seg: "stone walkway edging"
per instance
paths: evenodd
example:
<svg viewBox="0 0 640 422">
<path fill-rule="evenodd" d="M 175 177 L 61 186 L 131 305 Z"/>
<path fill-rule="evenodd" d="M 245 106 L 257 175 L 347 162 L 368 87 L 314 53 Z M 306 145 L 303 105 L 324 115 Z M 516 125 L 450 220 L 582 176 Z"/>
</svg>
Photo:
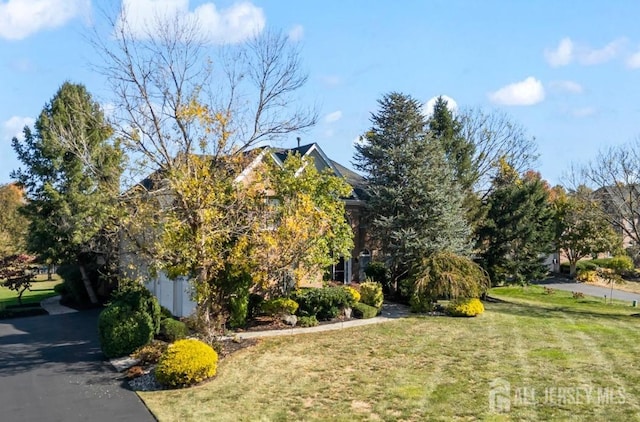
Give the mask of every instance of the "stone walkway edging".
<svg viewBox="0 0 640 422">
<path fill-rule="evenodd" d="M 55 296 L 45 299 L 40 302 L 40 306 L 50 315 L 57 315 L 73 313 L 78 312 L 77 310 L 61 305 L 60 302 L 61 296 Z"/>
<path fill-rule="evenodd" d="M 409 314 L 409 310 L 406 306 L 394 303 L 389 304 L 384 304 L 380 315 L 376 317 L 368 319 L 355 319 L 334 323 L 320 325 L 312 327 L 294 327 L 286 329 L 277 330 L 257 331 L 240 332 L 228 338 L 246 339 L 283 336 L 331 331 L 354 327 L 364 326 L 383 323 L 407 317 Z"/>
</svg>

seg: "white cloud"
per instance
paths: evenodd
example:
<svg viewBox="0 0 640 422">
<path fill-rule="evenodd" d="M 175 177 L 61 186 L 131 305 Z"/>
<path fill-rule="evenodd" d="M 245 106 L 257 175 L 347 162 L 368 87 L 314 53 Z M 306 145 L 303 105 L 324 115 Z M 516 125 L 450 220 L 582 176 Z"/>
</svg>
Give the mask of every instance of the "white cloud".
<svg viewBox="0 0 640 422">
<path fill-rule="evenodd" d="M 297 42 L 302 40 L 304 36 L 304 28 L 302 25 L 298 24 L 296 25 L 295 25 L 289 30 L 288 35 L 289 40 L 293 42 Z"/>
<path fill-rule="evenodd" d="M 544 87 L 540 81 L 533 77 L 527 77 L 525 80 L 507 85 L 494 92 L 489 94 L 489 99 L 496 104 L 518 106 L 534 105 L 544 100 L 545 96 Z"/>
<path fill-rule="evenodd" d="M 616 58 L 624 45 L 626 41 L 624 38 L 619 38 L 607 44 L 603 47 L 599 49 L 592 49 L 587 46 L 583 47 L 579 52 L 578 59 L 579 63 L 585 65 L 594 65 L 604 63 Z"/>
<path fill-rule="evenodd" d="M 593 107 L 582 107 L 584 108 L 579 108 L 571 111 L 570 113 L 573 117 L 577 117 L 579 118 L 583 117 L 587 117 L 595 114 L 597 110 Z"/>
<path fill-rule="evenodd" d="M 0 38 L 11 40 L 21 40 L 41 30 L 61 27 L 69 21 L 77 17 L 87 17 L 90 10 L 90 0 L 11 0 L 7 1 L 0 1 Z"/>
<path fill-rule="evenodd" d="M 22 138 L 23 127 L 27 126 L 32 126 L 36 119 L 29 117 L 14 116 L 3 122 L 0 126 L 0 140 L 7 141 L 5 140 L 10 140 L 14 137 Z"/>
<path fill-rule="evenodd" d="M 429 116 L 433 113 L 433 109 L 438 96 L 430 98 L 423 106 L 422 112 L 425 116 Z M 457 102 L 452 98 L 446 95 L 441 95 L 442 98 L 447 101 L 447 107 L 452 113 L 456 111 L 458 107 Z"/>
<path fill-rule="evenodd" d="M 337 110 L 326 115 L 324 119 L 326 123 L 332 123 L 337 121 L 341 119 L 342 117 L 342 111 L 338 110 Z"/>
<path fill-rule="evenodd" d="M 640 51 L 638 51 L 627 58 L 626 63 L 627 67 L 631 69 L 636 69 L 640 68 Z"/>
<path fill-rule="evenodd" d="M 553 67 L 558 67 L 568 65 L 572 61 L 573 57 L 573 52 L 574 48 L 572 40 L 569 38 L 563 38 L 559 43 L 557 47 L 553 50 L 545 49 L 544 54 L 545 58 L 549 64 Z"/>
<path fill-rule="evenodd" d="M 142 39 L 150 37 L 156 23 L 177 18 L 195 22 L 201 34 L 207 41 L 217 44 L 241 42 L 262 31 L 267 23 L 263 10 L 247 1 L 239 2 L 218 10 L 215 4 L 211 2 L 205 3 L 197 7 L 193 11 L 189 11 L 189 0 L 123 0 L 123 10 L 125 11 L 128 28 L 133 36 Z M 122 25 L 122 16 L 120 16 L 117 25 Z"/>
<path fill-rule="evenodd" d="M 624 38 L 619 38 L 612 41 L 600 48 L 593 48 L 588 45 L 575 43 L 568 37 L 562 39 L 555 49 L 544 49 L 544 55 L 546 60 L 550 66 L 555 67 L 565 66 L 575 61 L 580 64 L 587 66 L 601 64 L 610 61 L 618 56 L 621 52 L 627 40 Z"/>
<path fill-rule="evenodd" d="M 567 80 L 562 80 L 558 81 L 553 81 L 550 83 L 550 87 L 555 90 L 560 92 L 564 92 L 574 94 L 579 94 L 584 91 L 583 87 L 578 83 L 573 81 Z"/>
</svg>

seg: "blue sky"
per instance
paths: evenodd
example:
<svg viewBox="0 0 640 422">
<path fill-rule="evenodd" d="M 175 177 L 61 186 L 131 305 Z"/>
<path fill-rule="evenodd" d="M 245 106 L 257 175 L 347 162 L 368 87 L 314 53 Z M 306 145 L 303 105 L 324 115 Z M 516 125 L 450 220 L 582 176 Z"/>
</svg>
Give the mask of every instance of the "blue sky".
<svg viewBox="0 0 640 422">
<path fill-rule="evenodd" d="M 553 184 L 559 183 L 568 163 L 588 161 L 604 146 L 627 142 L 640 135 L 640 54 L 640 2 L 632 1 L 454 1 L 371 1 L 259 0 L 247 1 L 131 0 L 143 11 L 160 5 L 197 13 L 206 18 L 217 41 L 239 39 L 250 29 L 269 27 L 286 31 L 300 44 L 309 82 L 300 94 L 306 103 L 318 105 L 320 118 L 316 127 L 302 135 L 303 142 L 318 142 L 330 157 L 348 166 L 353 156 L 353 141 L 370 127 L 369 115 L 376 110 L 376 100 L 389 91 L 405 92 L 424 102 L 438 95 L 447 95 L 459 106 L 503 110 L 535 137 L 541 157 L 537 170 Z M 0 0 L 0 183 L 10 182 L 9 173 L 18 165 L 9 140 L 34 119 L 65 80 L 85 84 L 99 102 L 108 104 L 110 94 L 102 77 L 90 67 L 99 60 L 86 38 L 93 25 L 100 25 L 104 0 Z M 296 135 L 291 135 L 282 145 L 294 146 Z M 229 24 L 235 16 L 240 26 Z"/>
</svg>

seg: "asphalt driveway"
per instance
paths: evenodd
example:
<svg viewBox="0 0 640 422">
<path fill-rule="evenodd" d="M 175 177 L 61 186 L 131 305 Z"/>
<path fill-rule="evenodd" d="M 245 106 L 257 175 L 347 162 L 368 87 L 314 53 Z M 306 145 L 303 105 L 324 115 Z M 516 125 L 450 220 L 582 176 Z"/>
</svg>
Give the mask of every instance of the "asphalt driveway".
<svg viewBox="0 0 640 422">
<path fill-rule="evenodd" d="M 0 320 L 0 420 L 4 422 L 25 421 L 137 421 L 151 421 L 155 420 L 134 392 L 124 388 L 117 372 L 106 363 L 100 350 L 97 334 L 97 310 L 69 314 Z"/>
<path fill-rule="evenodd" d="M 547 285 L 552 288 L 567 291 L 580 292 L 586 295 L 604 298 L 605 295 L 609 300 L 611 297 L 611 287 L 603 287 L 580 283 L 573 282 L 569 280 L 556 278 L 553 278 L 536 283 L 536 284 Z M 640 294 L 620 290 L 613 288 L 613 299 L 632 302 L 636 301 L 640 304 Z"/>
</svg>

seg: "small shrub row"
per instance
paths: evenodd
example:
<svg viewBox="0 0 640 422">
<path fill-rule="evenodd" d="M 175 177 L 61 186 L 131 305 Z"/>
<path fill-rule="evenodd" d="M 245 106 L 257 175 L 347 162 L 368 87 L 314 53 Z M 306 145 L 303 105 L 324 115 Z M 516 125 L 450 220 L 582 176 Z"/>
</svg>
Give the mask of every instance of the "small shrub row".
<svg viewBox="0 0 640 422">
<path fill-rule="evenodd" d="M 469 299 L 463 299 L 451 302 L 446 309 L 447 313 L 451 316 L 458 317 L 473 317 L 478 315 L 484 312 L 484 307 L 482 303 L 479 299 L 475 298 Z"/>
<path fill-rule="evenodd" d="M 262 312 L 266 314 L 271 316 L 284 315 L 291 315 L 295 314 L 299 307 L 299 305 L 294 299 L 280 297 L 280 298 L 273 299 L 262 302 L 261 307 Z"/>
<path fill-rule="evenodd" d="M 310 327 L 317 326 L 319 323 L 316 317 L 314 316 L 300 316 L 297 321 L 297 325 L 301 327 Z"/>
<path fill-rule="evenodd" d="M 598 272 L 595 270 L 579 270 L 578 272 L 577 270 L 576 280 L 582 282 L 594 282 L 596 281 L 598 276 Z"/>
<path fill-rule="evenodd" d="M 353 309 L 353 313 L 356 318 L 367 319 L 377 316 L 379 312 L 378 308 L 368 305 L 364 303 L 355 303 L 352 308 Z"/>
<path fill-rule="evenodd" d="M 291 297 L 295 302 L 299 303 L 298 316 L 314 316 L 319 320 L 329 320 L 337 317 L 342 309 L 346 307 L 350 307 L 355 303 L 354 298 L 348 290 L 340 286 L 330 287 L 301 289 L 294 292 Z"/>
<path fill-rule="evenodd" d="M 170 387 L 184 387 L 198 383 L 214 376 L 217 369 L 218 355 L 214 349 L 210 346 L 201 341 L 194 339 L 179 340 L 169 346 L 161 357 L 155 370 L 156 379 L 163 385 Z"/>
</svg>

